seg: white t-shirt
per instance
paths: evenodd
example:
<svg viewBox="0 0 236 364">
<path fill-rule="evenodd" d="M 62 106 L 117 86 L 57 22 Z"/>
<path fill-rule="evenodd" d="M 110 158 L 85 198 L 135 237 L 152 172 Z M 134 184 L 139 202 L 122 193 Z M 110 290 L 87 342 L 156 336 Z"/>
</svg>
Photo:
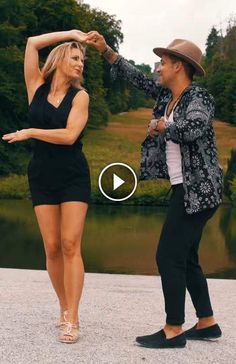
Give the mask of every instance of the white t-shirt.
<svg viewBox="0 0 236 364">
<path fill-rule="evenodd" d="M 178 184 L 183 183 L 182 165 L 182 161 L 180 149 L 179 143 L 178 145 L 170 140 L 166 142 L 166 160 L 168 169 L 168 173 L 170 178 L 170 182 L 172 186 Z M 173 119 L 173 109 L 171 113 L 169 116 L 168 121 L 170 122 L 174 122 Z M 165 118 L 167 119 L 166 115 L 166 111 L 167 109 L 166 107 L 165 114 Z"/>
</svg>

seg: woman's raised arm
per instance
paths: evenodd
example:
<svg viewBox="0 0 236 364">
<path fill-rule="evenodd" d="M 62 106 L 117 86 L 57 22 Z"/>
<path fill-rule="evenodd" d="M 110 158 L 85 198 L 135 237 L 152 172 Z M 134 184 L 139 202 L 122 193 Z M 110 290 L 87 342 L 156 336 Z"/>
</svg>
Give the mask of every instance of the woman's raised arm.
<svg viewBox="0 0 236 364">
<path fill-rule="evenodd" d="M 28 98 L 29 104 L 34 96 L 36 90 L 40 85 L 44 83 L 44 80 L 41 73 L 39 63 L 39 56 L 38 51 L 43 48 L 59 42 L 70 41 L 72 40 L 80 42 L 85 42 L 87 38 L 87 34 L 77 30 L 69 30 L 71 31 L 54 32 L 28 38 L 25 52 L 24 69 L 25 82 L 27 88 Z"/>
</svg>

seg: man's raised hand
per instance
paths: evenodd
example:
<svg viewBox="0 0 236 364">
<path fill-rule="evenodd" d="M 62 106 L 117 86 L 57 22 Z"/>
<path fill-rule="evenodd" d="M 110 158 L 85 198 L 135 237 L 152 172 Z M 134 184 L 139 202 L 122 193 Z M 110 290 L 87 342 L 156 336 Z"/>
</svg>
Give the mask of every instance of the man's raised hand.
<svg viewBox="0 0 236 364">
<path fill-rule="evenodd" d="M 91 31 L 87 33 L 87 35 L 86 44 L 90 45 L 97 49 L 98 51 L 102 53 L 106 51 L 107 47 L 107 44 L 103 36 L 96 31 Z"/>
</svg>

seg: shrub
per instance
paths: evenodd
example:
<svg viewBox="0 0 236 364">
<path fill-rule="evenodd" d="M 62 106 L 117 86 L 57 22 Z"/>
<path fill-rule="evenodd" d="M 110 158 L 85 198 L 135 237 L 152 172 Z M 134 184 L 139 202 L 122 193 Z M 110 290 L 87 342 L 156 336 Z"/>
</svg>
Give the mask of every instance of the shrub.
<svg viewBox="0 0 236 364">
<path fill-rule="evenodd" d="M 6 177 L 1 178 L 0 180 L 0 184 L 1 198 L 18 199 L 29 198 L 30 194 L 28 185 L 27 176 L 23 176 L 15 175 L 14 174 Z"/>
<path fill-rule="evenodd" d="M 225 175 L 224 184 L 224 192 L 227 197 L 231 199 L 232 199 L 232 190 L 235 182 L 232 181 L 236 180 L 236 149 L 232 149 L 234 150 L 231 150 L 231 156 L 228 162 L 228 167 L 227 171 Z"/>
</svg>

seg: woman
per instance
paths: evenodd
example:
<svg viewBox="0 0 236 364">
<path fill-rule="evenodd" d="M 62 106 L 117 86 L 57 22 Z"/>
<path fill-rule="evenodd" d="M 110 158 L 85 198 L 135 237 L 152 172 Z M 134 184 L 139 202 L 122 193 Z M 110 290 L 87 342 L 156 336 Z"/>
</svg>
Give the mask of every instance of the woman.
<svg viewBox="0 0 236 364">
<path fill-rule="evenodd" d="M 59 300 L 60 308 L 60 320 L 59 325 L 62 329 L 59 341 L 65 343 L 75 343 L 78 339 L 78 308 L 83 286 L 84 276 L 84 270 L 80 247 L 90 194 L 90 176 L 87 162 L 82 151 L 82 132 L 87 122 L 88 114 L 89 97 L 86 91 L 81 87 L 81 83 L 84 64 L 85 48 L 80 44 L 86 40 L 86 34 L 76 30 L 45 34 L 29 38 L 26 46 L 24 70 L 29 104 L 29 114 L 30 128 L 3 135 L 3 139 L 11 143 L 31 138 L 35 139 L 34 154 L 28 168 L 28 177 L 33 205 L 44 243 L 46 255 L 48 273 Z M 51 51 L 42 69 L 39 68 L 39 50 L 56 43 L 65 41 Z"/>
</svg>

